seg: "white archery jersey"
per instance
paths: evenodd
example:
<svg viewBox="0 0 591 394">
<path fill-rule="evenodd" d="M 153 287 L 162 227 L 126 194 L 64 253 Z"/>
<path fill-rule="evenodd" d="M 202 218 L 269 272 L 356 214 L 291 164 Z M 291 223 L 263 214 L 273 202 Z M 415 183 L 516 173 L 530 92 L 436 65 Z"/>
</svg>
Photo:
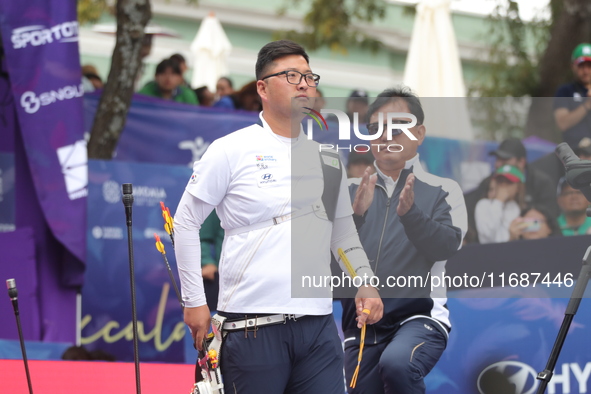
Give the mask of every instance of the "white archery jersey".
<svg viewBox="0 0 591 394">
<path fill-rule="evenodd" d="M 308 140 L 303 131 L 296 140 L 274 134 L 261 116 L 264 127 L 252 125 L 214 141 L 200 161 L 195 163 L 194 172 L 185 190 L 205 203 L 215 206 L 222 226 L 226 231 L 239 229 L 292 213 L 320 202 L 323 191 L 323 176 L 317 142 Z M 327 220 L 325 212 L 321 209 L 285 222 L 233 235 L 226 234 L 219 263 L 220 285 L 218 310 L 230 313 L 279 313 L 325 315 L 332 312 L 332 299 L 330 288 L 311 288 L 307 298 L 292 298 L 292 286 L 301 284 L 303 275 L 330 276 L 330 247 L 333 223 Z M 344 171 L 334 218 L 343 218 L 352 214 Z M 338 161 L 332 165 L 340 166 Z"/>
</svg>

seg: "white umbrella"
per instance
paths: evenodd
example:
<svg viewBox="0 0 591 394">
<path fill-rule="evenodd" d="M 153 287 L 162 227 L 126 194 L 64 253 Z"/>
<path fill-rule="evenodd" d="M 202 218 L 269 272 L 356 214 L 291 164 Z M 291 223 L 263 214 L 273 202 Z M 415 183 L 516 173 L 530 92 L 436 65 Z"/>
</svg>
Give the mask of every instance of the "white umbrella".
<svg viewBox="0 0 591 394">
<path fill-rule="evenodd" d="M 202 22 L 200 27 L 190 47 L 193 61 L 193 71 L 191 83 L 192 87 L 196 88 L 204 85 L 208 87 L 210 91 L 215 92 L 216 83 L 219 78 L 228 74 L 227 59 L 232 49 L 232 46 L 219 21 L 212 12 Z"/>
<path fill-rule="evenodd" d="M 457 43 L 451 21 L 450 8 L 451 0 L 421 0 L 417 6 L 417 11 L 405 67 L 403 82 L 421 97 L 441 98 L 436 100 L 425 100 L 426 123 L 428 135 L 432 135 L 458 139 L 472 139 L 472 131 L 465 101 L 465 89 Z M 441 99 L 444 97 L 454 97 L 454 99 Z"/>
</svg>

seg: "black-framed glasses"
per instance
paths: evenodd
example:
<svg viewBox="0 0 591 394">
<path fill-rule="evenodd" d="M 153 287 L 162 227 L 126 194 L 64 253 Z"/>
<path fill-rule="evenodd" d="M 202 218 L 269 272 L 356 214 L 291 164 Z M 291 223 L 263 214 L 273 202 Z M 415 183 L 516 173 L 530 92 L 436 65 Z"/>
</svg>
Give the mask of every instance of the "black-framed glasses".
<svg viewBox="0 0 591 394">
<path fill-rule="evenodd" d="M 286 75 L 287 82 L 294 85 L 299 85 L 304 77 L 306 82 L 309 87 L 317 87 L 319 83 L 320 77 L 318 74 L 310 73 L 304 74 L 300 72 L 293 70 L 288 70 L 265 76 L 260 80 L 264 80 L 273 76 Z"/>
<path fill-rule="evenodd" d="M 381 125 L 377 123 L 371 123 L 367 124 L 367 135 L 375 135 L 381 131 L 382 133 L 388 129 L 388 125 L 389 124 L 385 123 Z M 392 119 L 392 124 L 410 124 L 412 121 L 396 119 Z M 392 137 L 403 133 L 403 129 L 392 129 Z"/>
</svg>

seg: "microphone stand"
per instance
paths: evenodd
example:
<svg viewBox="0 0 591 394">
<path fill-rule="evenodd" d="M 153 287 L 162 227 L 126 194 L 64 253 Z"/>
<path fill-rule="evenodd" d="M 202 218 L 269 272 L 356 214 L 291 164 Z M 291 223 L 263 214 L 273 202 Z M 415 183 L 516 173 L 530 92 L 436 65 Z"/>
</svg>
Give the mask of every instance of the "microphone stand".
<svg viewBox="0 0 591 394">
<path fill-rule="evenodd" d="M 572 322 L 583 297 L 591 275 L 591 265 L 588 258 L 591 254 L 591 245 L 586 250 L 582 263 L 582 267 L 565 312 L 565 316 L 544 370 L 537 375 L 537 379 L 541 381 L 536 393 L 543 394 L 553 375 L 554 369 Z M 587 199 L 591 202 L 591 161 L 579 160 L 567 143 L 562 143 L 557 146 L 555 151 L 565 168 L 566 178 L 571 187 L 581 190 Z M 591 218 L 591 212 L 587 209 L 587 216 Z"/>
<path fill-rule="evenodd" d="M 553 372 L 575 314 L 576 314 L 582 298 L 584 294 L 591 275 L 591 266 L 589 263 L 589 257 L 591 253 L 591 246 L 589 246 L 583 258 L 582 267 L 566 309 L 564 318 L 545 368 L 543 371 L 538 373 L 537 379 L 541 381 L 536 394 L 543 394 L 553 375 Z"/>
<path fill-rule="evenodd" d="M 9 296 L 12 302 L 15 315 L 16 319 L 18 332 L 22 355 L 26 373 L 27 380 L 29 393 L 33 394 L 33 392 L 29 369 L 28 365 L 28 361 L 26 353 L 24 338 L 20 319 L 20 315 L 18 307 L 18 300 L 17 298 L 18 294 L 15 279 L 8 279 L 6 282 Z"/>
<path fill-rule="evenodd" d="M 136 303 L 135 278 L 134 273 L 133 241 L 132 234 L 132 207 L 134 199 L 132 192 L 132 184 L 128 183 L 122 185 L 123 196 L 122 201 L 125 208 L 127 228 L 128 240 L 129 261 L 132 315 L 133 340 L 136 385 L 136 393 L 141 394 L 140 370 L 139 365 L 138 335 Z"/>
</svg>

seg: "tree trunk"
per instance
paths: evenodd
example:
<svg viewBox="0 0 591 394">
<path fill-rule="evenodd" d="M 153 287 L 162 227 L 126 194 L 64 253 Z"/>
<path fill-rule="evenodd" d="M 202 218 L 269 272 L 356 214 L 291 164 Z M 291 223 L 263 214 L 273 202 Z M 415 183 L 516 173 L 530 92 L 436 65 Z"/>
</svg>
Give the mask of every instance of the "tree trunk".
<svg viewBox="0 0 591 394">
<path fill-rule="evenodd" d="M 108 78 L 96 112 L 88 145 L 88 157 L 92 159 L 111 159 L 124 126 L 134 90 L 134 83 L 142 62 L 141 52 L 144 36 L 144 30 L 151 17 L 151 6 L 149 0 L 117 0 L 117 37 Z"/>
<path fill-rule="evenodd" d="M 575 47 L 582 42 L 588 42 L 591 36 L 591 2 L 587 0 L 563 0 L 560 15 L 553 15 L 555 19 L 552 27 L 548 45 L 541 59 L 539 68 L 540 76 L 539 89 L 536 96 L 541 97 L 533 100 L 528 115 L 525 133 L 527 136 L 534 135 L 551 141 L 558 142 L 562 141 L 562 136 L 555 124 L 552 105 L 553 101 L 552 97 L 559 85 L 573 78 L 571 67 L 571 54 Z"/>
</svg>

